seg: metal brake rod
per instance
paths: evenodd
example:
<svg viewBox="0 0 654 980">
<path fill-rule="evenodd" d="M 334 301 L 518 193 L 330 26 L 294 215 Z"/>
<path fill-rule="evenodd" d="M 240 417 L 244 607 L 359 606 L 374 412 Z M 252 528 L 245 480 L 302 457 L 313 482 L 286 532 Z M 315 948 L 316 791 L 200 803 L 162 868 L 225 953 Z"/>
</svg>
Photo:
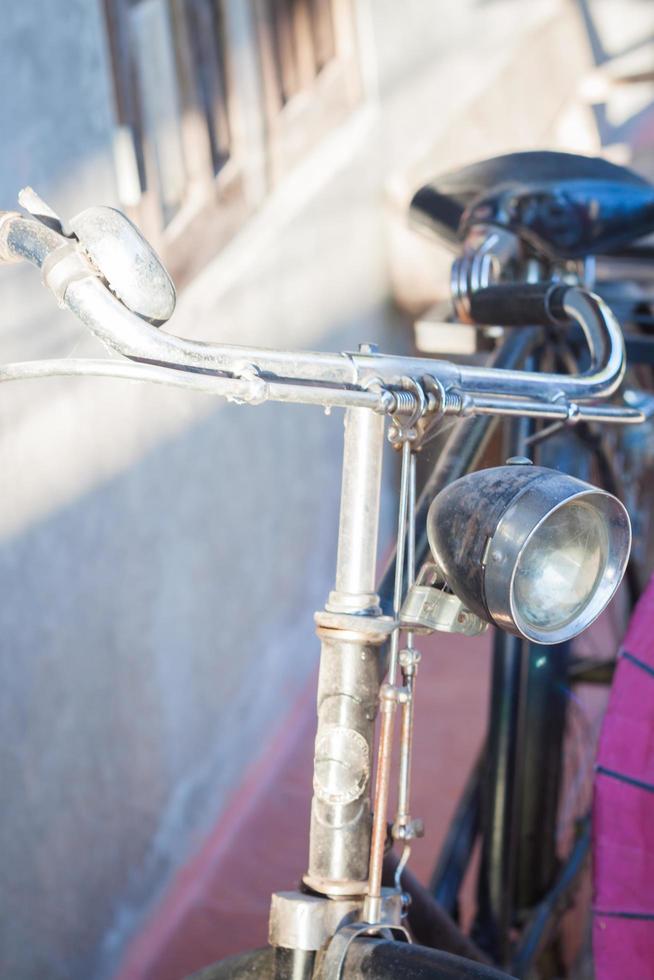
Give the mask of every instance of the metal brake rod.
<svg viewBox="0 0 654 980">
<path fill-rule="evenodd" d="M 71 249 L 71 241 L 41 223 L 12 212 L 0 216 L 0 259 L 10 260 L 21 257 L 44 269 L 44 279 L 62 305 L 68 308 L 110 349 L 129 358 L 163 365 L 229 373 L 241 377 L 261 376 L 272 381 L 300 381 L 309 386 L 317 384 L 364 387 L 376 378 L 384 385 L 401 383 L 403 378 L 431 375 L 446 388 L 550 401 L 555 397 L 580 400 L 609 395 L 616 389 L 624 373 L 625 357 L 623 335 L 611 311 L 597 297 L 570 286 L 564 304 L 567 313 L 580 324 L 590 348 L 592 369 L 578 376 L 489 369 L 484 367 L 452 364 L 446 361 L 370 353 L 328 353 L 283 351 L 209 343 L 185 339 L 158 329 L 128 310 L 110 291 L 81 252 Z"/>
<path fill-rule="evenodd" d="M 397 404 L 393 392 L 388 389 L 372 389 L 343 388 L 268 381 L 261 378 L 240 379 L 127 360 L 76 358 L 47 359 L 0 364 L 0 383 L 57 376 L 91 376 L 160 384 L 181 388 L 224 398 L 234 403 L 256 405 L 269 401 L 341 408 L 364 407 L 381 414 L 392 414 Z M 466 397 L 458 408 L 453 404 L 444 410 L 447 415 L 533 416 L 566 422 L 586 421 L 634 424 L 644 421 L 644 414 L 636 409 L 611 405 L 573 405 L 506 398 L 492 398 L 481 396 Z"/>
<path fill-rule="evenodd" d="M 361 407 L 383 414 L 391 412 L 396 401 L 389 390 L 367 390 L 307 385 L 270 381 L 258 378 L 250 379 L 233 378 L 146 363 L 138 363 L 127 360 L 81 358 L 46 359 L 0 364 L 0 383 L 11 381 L 60 376 L 92 376 L 153 383 L 192 390 L 224 398 L 235 403 L 257 405 L 269 401 L 342 408 Z"/>
</svg>

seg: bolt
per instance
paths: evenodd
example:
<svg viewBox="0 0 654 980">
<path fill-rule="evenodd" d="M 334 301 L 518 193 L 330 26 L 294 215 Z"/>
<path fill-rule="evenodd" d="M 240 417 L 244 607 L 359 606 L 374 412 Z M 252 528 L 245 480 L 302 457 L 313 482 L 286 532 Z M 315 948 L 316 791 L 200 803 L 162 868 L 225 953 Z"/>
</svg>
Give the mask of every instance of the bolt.
<svg viewBox="0 0 654 980">
<path fill-rule="evenodd" d="M 399 662 L 401 667 L 405 669 L 415 668 L 420 661 L 421 656 L 418 650 L 406 648 L 399 652 Z"/>
</svg>

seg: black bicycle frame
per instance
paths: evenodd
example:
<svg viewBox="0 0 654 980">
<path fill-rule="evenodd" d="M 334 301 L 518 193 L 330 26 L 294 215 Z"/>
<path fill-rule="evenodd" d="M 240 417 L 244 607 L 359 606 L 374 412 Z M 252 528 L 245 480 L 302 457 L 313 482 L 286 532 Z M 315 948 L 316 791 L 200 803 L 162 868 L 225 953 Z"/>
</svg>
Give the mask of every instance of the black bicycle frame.
<svg viewBox="0 0 654 980">
<path fill-rule="evenodd" d="M 567 859 L 561 864 L 556 852 L 556 825 L 562 772 L 569 685 L 574 678 L 569 644 L 542 647 L 495 630 L 486 740 L 462 793 L 431 878 L 430 889 L 436 900 L 457 920 L 459 893 L 477 841 L 482 845 L 477 891 L 477 912 L 472 938 L 495 961 L 519 977 L 526 975 L 544 947 L 575 886 L 590 849 L 590 827 L 583 826 Z M 480 454 L 480 432 L 472 429 L 453 448 L 463 454 L 453 479 L 471 470 Z M 503 456 L 524 454 L 525 421 L 504 424 Z M 654 338 L 626 338 L 630 364 L 653 364 Z M 431 478 L 427 482 L 432 497 L 442 483 Z M 513 927 L 520 927 L 520 938 L 512 950 L 511 938 Z M 505 358 L 506 343 L 497 353 L 498 360 Z M 528 346 L 520 352 L 523 361 L 529 353 Z M 557 460 L 564 470 L 566 461 Z"/>
<path fill-rule="evenodd" d="M 569 645 L 541 646 L 496 630 L 494 635 L 487 738 L 480 797 L 481 860 L 477 894 L 478 910 L 473 932 L 476 943 L 498 963 L 509 967 L 512 954 L 510 938 L 512 927 L 522 925 L 529 913 L 544 897 L 557 876 L 556 828 L 566 722 Z M 526 454 L 526 440 L 534 428 L 528 419 L 520 419 L 504 424 L 503 457 Z M 529 369 L 538 369 L 538 358 L 531 355 Z"/>
<path fill-rule="evenodd" d="M 556 824 L 562 769 L 571 652 L 567 644 L 545 648 L 497 631 L 494 637 L 487 740 L 467 782 L 444 842 L 430 884 L 431 893 L 452 917 L 457 918 L 459 892 L 477 841 L 481 840 L 481 861 L 477 888 L 478 908 L 473 935 L 478 945 L 490 954 L 495 962 L 525 975 L 540 952 L 576 880 L 589 847 L 589 834 L 583 834 L 562 867 L 556 854 Z M 443 448 L 423 487 L 416 516 L 417 528 L 424 528 L 426 511 L 440 488 L 475 469 L 496 425 L 491 418 L 479 417 L 460 423 Z M 538 330 L 514 331 L 494 354 L 494 366 L 518 367 L 530 358 L 538 368 Z M 530 429 L 525 421 L 505 423 L 502 451 L 505 457 L 524 453 L 524 440 Z M 378 589 L 383 604 L 389 605 L 395 564 L 392 557 Z M 627 344 L 631 362 L 649 361 L 651 345 Z M 426 534 L 421 532 L 415 545 L 418 565 L 429 555 Z M 510 939 L 513 926 L 521 926 L 522 938 L 512 951 Z"/>
</svg>

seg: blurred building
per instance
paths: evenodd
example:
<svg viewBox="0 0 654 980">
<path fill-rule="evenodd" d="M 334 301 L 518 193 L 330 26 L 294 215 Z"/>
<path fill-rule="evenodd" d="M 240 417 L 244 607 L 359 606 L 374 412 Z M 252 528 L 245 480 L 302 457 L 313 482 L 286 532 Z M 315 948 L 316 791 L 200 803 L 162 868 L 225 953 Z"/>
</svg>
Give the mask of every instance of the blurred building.
<svg viewBox="0 0 654 980">
<path fill-rule="evenodd" d="M 216 821 L 305 687 L 317 661 L 312 616 L 331 587 L 339 488 L 341 421 L 309 408 L 226 406 L 207 397 L 110 381 L 58 379 L 0 388 L 0 674 L 0 881 L 0 975 L 14 980 L 107 978 L 115 975 L 125 950 L 180 868 Z M 653 140 L 648 86 L 613 93 L 609 69 L 616 56 L 647 54 L 654 18 L 651 6 L 638 0 L 430 0 L 35 0 L 5 5 L 0 26 L 1 209 L 12 209 L 20 186 L 30 184 L 66 217 L 99 202 L 125 208 L 160 250 L 182 290 L 171 330 L 198 338 L 264 345 L 342 350 L 372 339 L 388 350 L 411 347 L 409 309 L 425 307 L 441 289 L 448 256 L 406 232 L 404 217 L 408 196 L 421 179 L 464 162 L 516 148 L 549 146 L 628 157 L 648 166 Z M 97 347 L 41 287 L 33 268 L 0 268 L 0 337 L 3 359 L 99 354 Z M 392 525 L 389 472 L 383 537 Z"/>
</svg>

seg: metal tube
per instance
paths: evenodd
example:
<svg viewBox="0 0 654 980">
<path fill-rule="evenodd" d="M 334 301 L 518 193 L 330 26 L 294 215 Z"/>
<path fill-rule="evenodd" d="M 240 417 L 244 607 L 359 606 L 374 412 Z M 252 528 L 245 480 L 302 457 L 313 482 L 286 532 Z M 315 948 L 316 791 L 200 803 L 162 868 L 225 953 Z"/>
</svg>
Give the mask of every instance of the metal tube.
<svg viewBox="0 0 654 980">
<path fill-rule="evenodd" d="M 239 403 L 255 405 L 269 401 L 340 408 L 361 407 L 382 414 L 390 412 L 394 396 L 390 391 L 321 385 L 301 384 L 290 380 L 268 381 L 262 378 L 233 378 L 191 368 L 125 360 L 79 358 L 53 359 L 0 364 L 0 383 L 56 376 L 90 376 L 149 382 L 187 389 L 224 398 Z M 468 416 L 532 416 L 563 421 L 589 421 L 628 424 L 638 424 L 645 420 L 643 413 L 637 409 L 611 405 L 575 405 L 571 412 L 569 404 L 550 403 L 501 397 L 475 395 L 465 397 L 459 409 L 448 406 L 445 414 L 461 413 Z"/>
<path fill-rule="evenodd" d="M 78 268 L 69 282 L 58 281 L 57 288 L 64 305 L 76 315 L 111 349 L 131 358 L 240 374 L 253 364 L 260 373 L 298 379 L 311 383 L 361 384 L 377 376 L 384 383 L 398 383 L 403 376 L 433 375 L 445 386 L 480 392 L 492 392 L 550 400 L 557 391 L 568 398 L 581 399 L 610 394 L 618 385 L 624 372 L 625 354 L 621 329 L 610 310 L 598 297 L 574 287 L 568 289 L 564 301 L 565 312 L 581 326 L 589 346 L 591 371 L 578 376 L 518 371 L 500 371 L 424 358 L 386 356 L 375 353 L 350 353 L 346 354 L 302 353 L 203 343 L 177 337 L 157 329 L 131 312 L 117 300 L 89 267 L 88 276 Z M 70 241 L 38 222 L 10 213 L 2 216 L 0 222 L 0 256 L 7 261 L 22 256 L 41 268 L 52 253 Z"/>
<path fill-rule="evenodd" d="M 320 627 L 321 651 L 317 702 L 318 718 L 314 755 L 313 792 L 311 811 L 309 865 L 304 881 L 314 891 L 331 896 L 364 894 L 367 886 L 371 828 L 370 784 L 372 766 L 374 731 L 380 681 L 380 659 L 378 646 L 354 632 Z"/>
<path fill-rule="evenodd" d="M 274 980 L 311 980 L 316 955 L 314 951 L 287 948 L 279 946 L 274 948 Z"/>
<path fill-rule="evenodd" d="M 406 699 L 402 706 L 397 811 L 395 826 L 405 826 L 410 818 L 409 805 L 415 689 L 415 678 L 419 656 L 414 650 L 414 633 L 408 630 L 406 634 L 407 661 L 402 663 L 403 682 L 407 692 Z M 409 479 L 407 509 L 407 542 L 406 546 L 407 558 L 406 566 L 407 590 L 413 585 L 415 578 L 415 520 L 416 460 L 415 455 L 412 451 L 409 462 Z"/>
<path fill-rule="evenodd" d="M 176 387 L 216 396 L 241 404 L 257 405 L 268 401 L 319 406 L 326 408 L 360 408 L 383 414 L 388 406 L 382 391 L 304 385 L 280 382 L 268 382 L 260 378 L 242 379 L 142 362 L 110 359 L 64 358 L 0 364 L 0 383 L 60 376 L 72 377 L 91 376 L 153 383 Z"/>
<path fill-rule="evenodd" d="M 381 694 L 381 719 L 374 800 L 375 804 L 370 851 L 370 859 L 368 889 L 364 905 L 363 916 L 365 921 L 373 923 L 380 921 L 381 905 L 381 893 L 384 855 L 387 833 L 387 818 L 390 783 L 391 756 L 395 716 L 397 705 L 397 691 L 389 685 L 384 685 Z"/>
<path fill-rule="evenodd" d="M 241 374 L 253 365 L 260 373 L 312 382 L 337 384 L 362 384 L 376 377 L 386 384 L 399 383 L 402 377 L 431 375 L 439 379 L 444 386 L 479 392 L 490 392 L 550 400 L 554 394 L 580 399 L 610 394 L 618 385 L 624 371 L 625 356 L 622 332 L 610 309 L 598 298 L 571 287 L 565 310 L 580 324 L 591 347 L 591 361 L 595 366 L 587 373 L 579 376 L 491 369 L 430 359 L 371 353 L 329 354 L 325 353 L 281 351 L 205 343 L 181 338 L 157 329 L 128 310 L 109 292 L 99 279 L 90 274 L 85 278 L 73 280 L 65 290 L 64 303 L 107 347 L 132 358 Z"/>
<path fill-rule="evenodd" d="M 367 409 L 354 408 L 346 412 L 344 422 L 345 427 L 340 514 L 335 590 L 330 594 L 327 609 L 334 612 L 360 612 L 370 610 L 379 611 L 375 585 L 382 460 L 384 441 L 384 418 Z"/>
<path fill-rule="evenodd" d="M 406 699 L 402 706 L 398 784 L 398 797 L 396 825 L 401 826 L 407 822 L 410 816 L 409 804 L 410 784 L 410 772 L 412 753 L 414 705 L 415 670 L 404 678 L 407 691 Z"/>
<path fill-rule="evenodd" d="M 478 835 L 481 806 L 481 786 L 485 760 L 485 747 L 483 747 L 474 767 L 469 775 L 456 807 L 429 883 L 429 889 L 438 904 L 450 915 L 457 915 L 459 901 L 459 892 L 471 859 L 475 842 Z"/>
<path fill-rule="evenodd" d="M 350 409 L 346 414 L 345 425 L 341 506 L 335 590 L 330 595 L 326 611 L 318 616 L 321 653 L 318 698 L 318 721 L 315 747 L 309 866 L 305 881 L 314 890 L 327 895 L 364 894 L 367 885 L 371 827 L 370 788 L 375 720 L 381 679 L 379 645 L 386 637 L 372 628 L 380 612 L 374 589 L 384 433 L 384 419 L 368 410 Z"/>
<path fill-rule="evenodd" d="M 393 620 L 398 623 L 403 594 L 405 552 L 407 532 L 407 515 L 409 500 L 409 490 L 411 447 L 409 441 L 405 440 L 402 445 L 402 457 L 401 476 L 399 496 L 399 507 L 396 544 L 396 552 L 398 559 L 395 566 L 395 577 L 393 593 Z M 395 685 L 398 665 L 400 631 L 397 627 L 391 635 L 388 674 L 388 681 L 390 685 Z"/>
<path fill-rule="evenodd" d="M 520 730 L 523 722 L 525 689 L 527 673 L 523 639 L 495 629 L 493 637 L 493 657 L 489 704 L 485 767 L 482 779 L 481 854 L 478 881 L 478 910 L 474 929 L 477 941 L 498 963 L 505 964 L 508 960 L 515 905 L 516 846 L 522 775 Z M 515 419 L 505 425 L 502 450 L 505 458 L 524 453 L 526 440 L 531 433 L 531 422 L 527 419 Z M 532 369 L 538 365 L 533 355 L 527 362 Z"/>
<path fill-rule="evenodd" d="M 482 845 L 478 887 L 478 911 L 474 931 L 475 941 L 499 963 L 507 962 L 514 904 L 516 806 L 519 791 L 517 786 L 520 714 L 524 681 L 524 658 L 521 638 L 497 631 L 494 637 L 489 726 L 482 798 L 482 814 L 481 821 Z"/>
<path fill-rule="evenodd" d="M 527 777 L 522 780 L 519 818 L 513 847 L 517 855 L 515 875 L 515 907 L 522 909 L 533 908 L 543 897 L 554 881 L 559 866 L 556 841 L 561 781 L 565 759 L 564 746 L 568 700 L 568 668 L 570 657 L 570 643 L 545 646 L 524 643 L 522 653 L 525 675 L 524 701 L 525 705 L 525 720 L 521 734 L 521 764 Z"/>
<path fill-rule="evenodd" d="M 383 686 L 380 697 L 381 707 L 381 721 L 378 750 L 368 888 L 364 908 L 364 918 L 370 922 L 379 922 L 381 910 L 381 890 L 384 854 L 387 831 L 387 820 L 391 767 L 392 746 L 395 715 L 400 692 L 396 686 L 399 652 L 400 629 L 398 623 L 403 594 L 405 553 L 407 534 L 407 516 L 410 499 L 410 479 L 413 471 L 411 461 L 411 444 L 406 435 L 402 442 L 402 460 L 397 531 L 397 557 L 393 597 L 393 621 L 396 625 L 391 635 L 388 674 L 388 683 Z"/>
<path fill-rule="evenodd" d="M 406 592 L 414 585 L 416 574 L 416 529 L 415 525 L 416 517 L 416 487 L 417 477 L 416 454 L 412 452 L 410 458 L 408 509 L 407 521 L 408 525 L 407 550 L 407 581 Z M 414 650 L 414 633 L 411 629 L 406 631 L 406 645 L 409 650 Z"/>
<path fill-rule="evenodd" d="M 485 396 L 474 393 L 463 397 L 462 414 L 479 415 L 499 415 L 507 417 L 534 417 L 574 422 L 578 421 L 617 422 L 632 424 L 638 424 L 644 421 L 644 414 L 637 409 L 611 405 L 587 405 L 565 402 L 558 403 L 554 402 L 547 403 L 530 399 L 511 398 L 503 396 Z"/>
</svg>

